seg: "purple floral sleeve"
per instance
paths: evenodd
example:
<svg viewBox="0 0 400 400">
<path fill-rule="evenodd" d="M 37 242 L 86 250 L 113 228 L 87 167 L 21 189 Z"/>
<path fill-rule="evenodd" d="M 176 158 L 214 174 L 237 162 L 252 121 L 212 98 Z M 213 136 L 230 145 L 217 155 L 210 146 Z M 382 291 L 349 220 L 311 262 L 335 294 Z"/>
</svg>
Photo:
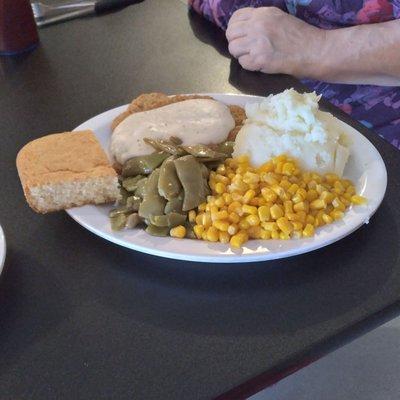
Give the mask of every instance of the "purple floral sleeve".
<svg viewBox="0 0 400 400">
<path fill-rule="evenodd" d="M 189 0 L 189 5 L 195 10 L 209 20 L 216 24 L 223 29 L 226 29 L 228 21 L 233 13 L 240 8 L 249 7 L 275 6 L 286 10 L 285 4 L 284 0 L 208 0 Z"/>
<path fill-rule="evenodd" d="M 400 18 L 400 0 L 344 0 L 340 1 L 334 0 L 189 0 L 189 4 L 199 13 L 225 30 L 230 17 L 236 10 L 245 7 L 255 7 L 276 6 L 309 23 L 324 29 L 331 29 L 371 23 L 377 23 Z M 368 127 L 373 129 L 379 134 L 395 146 L 400 149 L 400 87 L 383 87 L 367 85 L 354 85 L 332 84 L 310 80 L 302 80 L 311 89 L 322 95 L 334 104 Z"/>
</svg>

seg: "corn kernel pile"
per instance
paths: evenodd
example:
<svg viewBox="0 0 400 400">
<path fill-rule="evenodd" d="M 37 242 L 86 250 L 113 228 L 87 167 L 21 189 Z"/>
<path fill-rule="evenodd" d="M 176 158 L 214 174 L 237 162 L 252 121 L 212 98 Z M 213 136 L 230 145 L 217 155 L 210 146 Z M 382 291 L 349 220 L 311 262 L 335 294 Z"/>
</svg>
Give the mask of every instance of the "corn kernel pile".
<svg viewBox="0 0 400 400">
<path fill-rule="evenodd" d="M 193 229 L 197 238 L 213 242 L 229 243 L 233 248 L 240 248 L 248 239 L 283 239 L 312 237 L 316 228 L 333 222 L 342 218 L 346 209 L 352 204 L 364 204 L 366 199 L 356 194 L 352 182 L 332 174 L 320 175 L 316 173 L 301 171 L 296 162 L 283 154 L 256 168 L 251 167 L 247 156 L 241 156 L 233 159 L 229 158 L 214 171 L 210 173 L 209 183 L 212 193 L 197 209 L 189 212 L 189 221 L 194 225 Z"/>
</svg>

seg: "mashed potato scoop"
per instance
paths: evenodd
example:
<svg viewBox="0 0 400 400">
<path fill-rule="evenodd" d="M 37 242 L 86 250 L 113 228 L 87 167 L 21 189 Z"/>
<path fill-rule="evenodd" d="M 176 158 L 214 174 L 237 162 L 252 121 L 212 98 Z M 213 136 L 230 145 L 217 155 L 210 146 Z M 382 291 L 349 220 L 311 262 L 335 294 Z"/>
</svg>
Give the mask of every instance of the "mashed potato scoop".
<svg viewBox="0 0 400 400">
<path fill-rule="evenodd" d="M 250 158 L 251 163 L 255 166 L 259 166 L 270 159 L 281 154 L 286 154 L 299 160 L 301 167 L 305 169 L 322 173 L 334 172 L 341 177 L 349 156 L 348 141 L 344 134 L 338 127 L 337 119 L 330 114 L 319 110 L 318 102 L 320 98 L 315 92 L 302 94 L 291 88 L 277 95 L 271 95 L 261 102 L 246 104 L 246 112 L 247 120 L 236 137 L 233 156 L 236 157 L 246 153 Z"/>
</svg>

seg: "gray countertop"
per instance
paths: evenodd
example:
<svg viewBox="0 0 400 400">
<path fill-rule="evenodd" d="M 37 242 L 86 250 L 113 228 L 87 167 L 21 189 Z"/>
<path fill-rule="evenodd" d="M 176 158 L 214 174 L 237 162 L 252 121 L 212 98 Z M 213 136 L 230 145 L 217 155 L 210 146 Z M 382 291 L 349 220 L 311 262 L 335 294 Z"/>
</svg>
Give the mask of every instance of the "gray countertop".
<svg viewBox="0 0 400 400">
<path fill-rule="evenodd" d="M 337 109 L 322 101 L 333 113 L 359 129 L 379 150 L 388 168 L 388 190 L 382 205 L 370 222 L 348 237 L 330 246 L 301 256 L 263 263 L 230 265 L 204 264 L 162 259 L 126 249 L 105 241 L 84 229 L 63 212 L 44 216 L 33 213 L 25 202 L 15 167 L 15 158 L 19 149 L 30 140 L 49 133 L 68 131 L 95 115 L 128 102 L 143 92 L 161 91 L 166 93 L 227 92 L 266 95 L 291 87 L 305 89 L 297 80 L 286 76 L 272 76 L 244 71 L 228 55 L 223 33 L 198 16 L 188 14 L 187 7 L 178 0 L 160 1 L 147 0 L 124 10 L 99 17 L 76 20 L 40 30 L 41 44 L 34 52 L 11 59 L 0 59 L 0 179 L 1 185 L 0 220 L 7 239 L 7 257 L 0 284 L 0 399 L 26 400 L 101 399 L 191 399 L 230 398 L 236 400 L 255 393 L 278 374 L 284 374 L 345 343 L 357 327 L 362 334 L 366 331 L 365 322 L 400 300 L 400 176 L 400 155 L 393 147 Z"/>
<path fill-rule="evenodd" d="M 400 396 L 400 318 L 396 318 L 358 339 L 282 380 L 270 387 L 249 398 L 249 400 L 374 400 L 398 400 Z"/>
</svg>

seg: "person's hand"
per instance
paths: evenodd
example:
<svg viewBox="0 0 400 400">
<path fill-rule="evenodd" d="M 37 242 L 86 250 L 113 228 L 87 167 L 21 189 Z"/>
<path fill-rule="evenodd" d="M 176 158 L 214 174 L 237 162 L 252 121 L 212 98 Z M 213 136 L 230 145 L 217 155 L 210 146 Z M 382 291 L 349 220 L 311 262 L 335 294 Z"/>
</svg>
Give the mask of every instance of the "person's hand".
<svg viewBox="0 0 400 400">
<path fill-rule="evenodd" d="M 324 30 L 314 27 L 295 17 L 275 7 L 262 7 L 258 8 L 243 8 L 235 12 L 230 19 L 226 33 L 229 44 L 229 51 L 239 62 L 244 69 L 255 71 L 261 71 L 265 73 L 285 73 L 297 76 L 313 76 L 311 70 L 315 69 L 321 56 L 321 50 L 325 35 Z"/>
</svg>

